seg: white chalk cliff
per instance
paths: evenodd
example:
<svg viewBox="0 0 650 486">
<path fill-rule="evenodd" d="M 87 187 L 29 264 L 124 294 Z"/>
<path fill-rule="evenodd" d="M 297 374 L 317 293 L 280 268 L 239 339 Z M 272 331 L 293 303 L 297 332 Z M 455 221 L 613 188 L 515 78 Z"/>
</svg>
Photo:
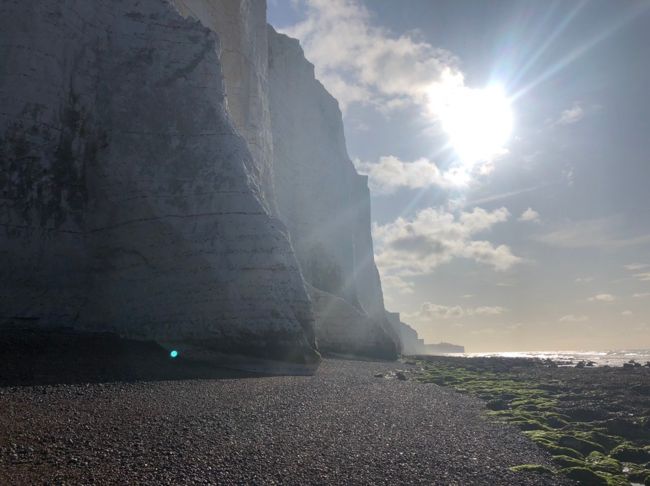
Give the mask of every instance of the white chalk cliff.
<svg viewBox="0 0 650 486">
<path fill-rule="evenodd" d="M 109 330 L 130 338 L 151 339 L 200 359 L 219 359 L 229 354 L 312 365 L 318 362 L 318 341 L 325 351 L 394 357 L 398 340 L 385 320 L 380 281 L 373 259 L 368 192 L 365 178 L 357 175 L 345 151 L 342 120 L 336 103 L 316 80 L 296 41 L 267 29 L 265 1 L 248 0 L 2 0 L 0 8 L 0 327 L 28 323 L 37 327 L 70 326 L 84 331 Z"/>
<path fill-rule="evenodd" d="M 370 215 L 370 199 L 366 176 L 357 173 L 347 153 L 341 113 L 337 102 L 314 77 L 314 66 L 306 60 L 298 41 L 277 33 L 269 26 L 269 85 L 271 121 L 274 145 L 274 170 L 277 206 L 281 217 L 286 222 L 303 275 L 310 286 L 317 324 L 317 337 L 323 350 L 337 353 L 394 356 L 397 352 L 397 338 L 386 319 L 379 275 L 374 262 Z"/>
</svg>

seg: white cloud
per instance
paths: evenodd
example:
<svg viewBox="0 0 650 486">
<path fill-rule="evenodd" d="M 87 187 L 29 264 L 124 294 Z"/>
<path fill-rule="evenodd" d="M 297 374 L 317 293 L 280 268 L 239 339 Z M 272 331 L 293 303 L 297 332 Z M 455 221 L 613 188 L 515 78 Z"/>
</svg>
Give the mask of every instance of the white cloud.
<svg viewBox="0 0 650 486">
<path fill-rule="evenodd" d="M 447 319 L 457 318 L 461 318 L 465 316 L 465 310 L 460 306 L 447 306 L 426 302 L 422 304 L 417 317 L 422 318 Z"/>
<path fill-rule="evenodd" d="M 494 245 L 486 240 L 474 240 L 475 235 L 491 229 L 494 225 L 508 220 L 510 214 L 505 207 L 490 212 L 480 208 L 475 208 L 469 212 L 451 213 L 441 209 L 428 208 L 421 211 L 412 219 L 399 218 L 393 222 L 382 226 L 374 225 L 373 231 L 376 247 L 376 261 L 383 276 L 409 276 L 427 274 L 440 265 L 451 261 L 456 258 L 463 258 L 491 266 L 496 270 L 505 271 L 523 260 L 515 255 L 507 245 Z"/>
<path fill-rule="evenodd" d="M 559 322 L 570 323 L 581 322 L 585 322 L 589 320 L 588 316 L 583 315 L 579 315 L 569 314 L 563 316 L 558 319 Z"/>
<path fill-rule="evenodd" d="M 416 189 L 434 186 L 447 187 L 452 186 L 452 181 L 447 178 L 450 174 L 443 174 L 435 163 L 425 158 L 421 158 L 411 162 L 404 162 L 393 156 L 385 156 L 380 158 L 378 163 L 371 163 L 355 160 L 355 165 L 359 172 L 368 175 L 370 188 L 374 191 L 385 194 L 394 192 L 397 188 L 405 188 Z"/>
<path fill-rule="evenodd" d="M 616 300 L 616 297 L 610 294 L 606 293 L 600 293 L 586 299 L 590 302 L 612 302 Z"/>
<path fill-rule="evenodd" d="M 562 171 L 562 177 L 566 182 L 566 184 L 570 187 L 574 186 L 575 180 L 575 171 L 573 167 L 568 168 Z"/>
<path fill-rule="evenodd" d="M 629 310 L 625 310 L 621 312 L 621 315 L 626 317 L 630 317 L 634 315 L 635 314 L 631 311 Z"/>
<path fill-rule="evenodd" d="M 650 298 L 650 292 L 644 292 L 642 293 L 637 293 L 633 294 L 633 297 L 636 298 Z"/>
<path fill-rule="evenodd" d="M 436 163 L 424 157 L 408 162 L 403 161 L 392 155 L 380 157 L 378 162 L 370 162 L 354 159 L 355 168 L 361 173 L 368 175 L 370 188 L 377 194 L 390 194 L 401 188 L 414 189 L 421 189 L 431 187 L 436 187 L 447 189 L 470 185 L 493 172 L 495 168 L 494 162 L 490 161 L 475 165 L 453 166 L 444 172 L 439 169 Z"/>
<path fill-rule="evenodd" d="M 405 295 L 414 293 L 414 284 L 411 282 L 409 282 L 398 276 L 394 275 L 386 275 L 388 276 L 383 276 L 381 280 L 384 291 L 388 290 L 392 290 L 400 294 Z"/>
<path fill-rule="evenodd" d="M 650 272 L 645 272 L 641 273 L 638 273 L 634 274 L 634 277 L 639 280 L 642 281 L 650 281 Z"/>
<path fill-rule="evenodd" d="M 440 86 L 463 86 L 463 76 L 456 67 L 457 61 L 449 52 L 436 48 L 417 38 L 414 33 L 396 35 L 384 28 L 374 25 L 370 13 L 360 2 L 352 0 L 303 0 L 302 4 L 306 5 L 306 18 L 282 32 L 299 39 L 307 57 L 315 66 L 317 76 L 331 93 L 338 99 L 343 109 L 351 103 L 358 102 L 375 105 L 387 109 L 413 103 L 425 106 L 430 93 Z"/>
<path fill-rule="evenodd" d="M 575 280 L 576 283 L 588 283 L 594 281 L 594 278 L 592 277 L 577 277 Z"/>
<path fill-rule="evenodd" d="M 571 108 L 564 110 L 560 115 L 560 116 L 555 123 L 557 125 L 568 125 L 576 123 L 583 119 L 585 115 L 585 110 L 579 102 L 574 102 Z"/>
<path fill-rule="evenodd" d="M 404 315 L 409 318 L 421 321 L 425 321 L 441 319 L 447 320 L 478 316 L 481 317 L 502 315 L 510 310 L 501 306 L 482 306 L 473 308 L 469 307 L 465 308 L 459 305 L 449 306 L 425 302 L 416 313 Z"/>
<path fill-rule="evenodd" d="M 468 315 L 488 316 L 501 315 L 509 310 L 500 306 L 483 306 L 481 307 L 477 307 L 473 309 L 468 309 Z"/>
<path fill-rule="evenodd" d="M 650 268 L 650 264 L 634 263 L 630 264 L 624 265 L 624 268 L 630 271 L 635 271 L 642 270 L 648 268 Z"/>
<path fill-rule="evenodd" d="M 540 214 L 536 211 L 529 207 L 522 213 L 518 219 L 519 221 L 526 222 L 539 222 L 540 220 Z"/>
</svg>

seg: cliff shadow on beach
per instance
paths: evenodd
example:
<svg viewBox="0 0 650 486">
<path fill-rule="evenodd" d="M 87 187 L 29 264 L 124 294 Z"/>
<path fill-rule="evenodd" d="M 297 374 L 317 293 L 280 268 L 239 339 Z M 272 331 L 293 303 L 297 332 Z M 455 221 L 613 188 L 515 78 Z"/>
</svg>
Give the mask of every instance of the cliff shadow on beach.
<svg viewBox="0 0 650 486">
<path fill-rule="evenodd" d="M 197 361 L 187 360 L 179 353 L 171 353 L 155 342 L 126 339 L 109 332 L 85 333 L 68 328 L 48 329 L 37 329 L 25 327 L 13 327 L 0 331 L 0 348 L 2 352 L 2 365 L 0 369 L 0 387 L 88 383 L 154 381 L 195 379 L 227 379 L 269 376 L 270 373 L 244 371 Z"/>
</svg>

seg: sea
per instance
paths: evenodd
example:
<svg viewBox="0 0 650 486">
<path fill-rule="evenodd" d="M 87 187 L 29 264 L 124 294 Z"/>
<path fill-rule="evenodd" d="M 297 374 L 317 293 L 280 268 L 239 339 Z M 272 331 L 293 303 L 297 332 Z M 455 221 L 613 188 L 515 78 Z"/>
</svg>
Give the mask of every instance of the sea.
<svg viewBox="0 0 650 486">
<path fill-rule="evenodd" d="M 464 353 L 452 354 L 456 356 L 475 357 L 506 357 L 529 358 L 550 359 L 564 366 L 573 366 L 581 361 L 587 362 L 591 361 L 596 366 L 604 366 L 619 367 L 628 362 L 633 361 L 643 364 L 650 362 L 650 349 L 637 349 L 633 350 L 593 351 L 546 351 L 524 352 L 503 352 L 481 353 Z"/>
</svg>

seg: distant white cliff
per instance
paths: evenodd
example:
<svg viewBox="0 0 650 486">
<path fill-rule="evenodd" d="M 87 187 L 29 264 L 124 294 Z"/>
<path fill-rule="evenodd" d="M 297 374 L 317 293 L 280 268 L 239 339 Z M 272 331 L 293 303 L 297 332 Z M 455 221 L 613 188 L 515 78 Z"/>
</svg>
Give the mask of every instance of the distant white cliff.
<svg viewBox="0 0 650 486">
<path fill-rule="evenodd" d="M 443 342 L 434 344 L 430 343 L 425 343 L 423 339 L 419 338 L 417 331 L 407 324 L 401 321 L 400 313 L 386 311 L 386 315 L 389 321 L 399 336 L 401 344 L 401 352 L 406 355 L 436 355 L 454 353 L 465 353 L 464 346 Z"/>
<path fill-rule="evenodd" d="M 356 173 L 346 152 L 341 115 L 335 100 L 318 83 L 297 42 L 266 27 L 266 3 L 258 0 L 6 0 L 0 4 L 0 205 L 0 327 L 28 322 L 38 326 L 70 326 L 83 330 L 111 330 L 129 338 L 150 339 L 199 359 L 219 359 L 231 354 L 312 366 L 319 361 L 318 348 L 326 352 L 395 358 L 400 338 L 386 319 L 379 277 L 373 258 L 367 180 Z"/>
</svg>

